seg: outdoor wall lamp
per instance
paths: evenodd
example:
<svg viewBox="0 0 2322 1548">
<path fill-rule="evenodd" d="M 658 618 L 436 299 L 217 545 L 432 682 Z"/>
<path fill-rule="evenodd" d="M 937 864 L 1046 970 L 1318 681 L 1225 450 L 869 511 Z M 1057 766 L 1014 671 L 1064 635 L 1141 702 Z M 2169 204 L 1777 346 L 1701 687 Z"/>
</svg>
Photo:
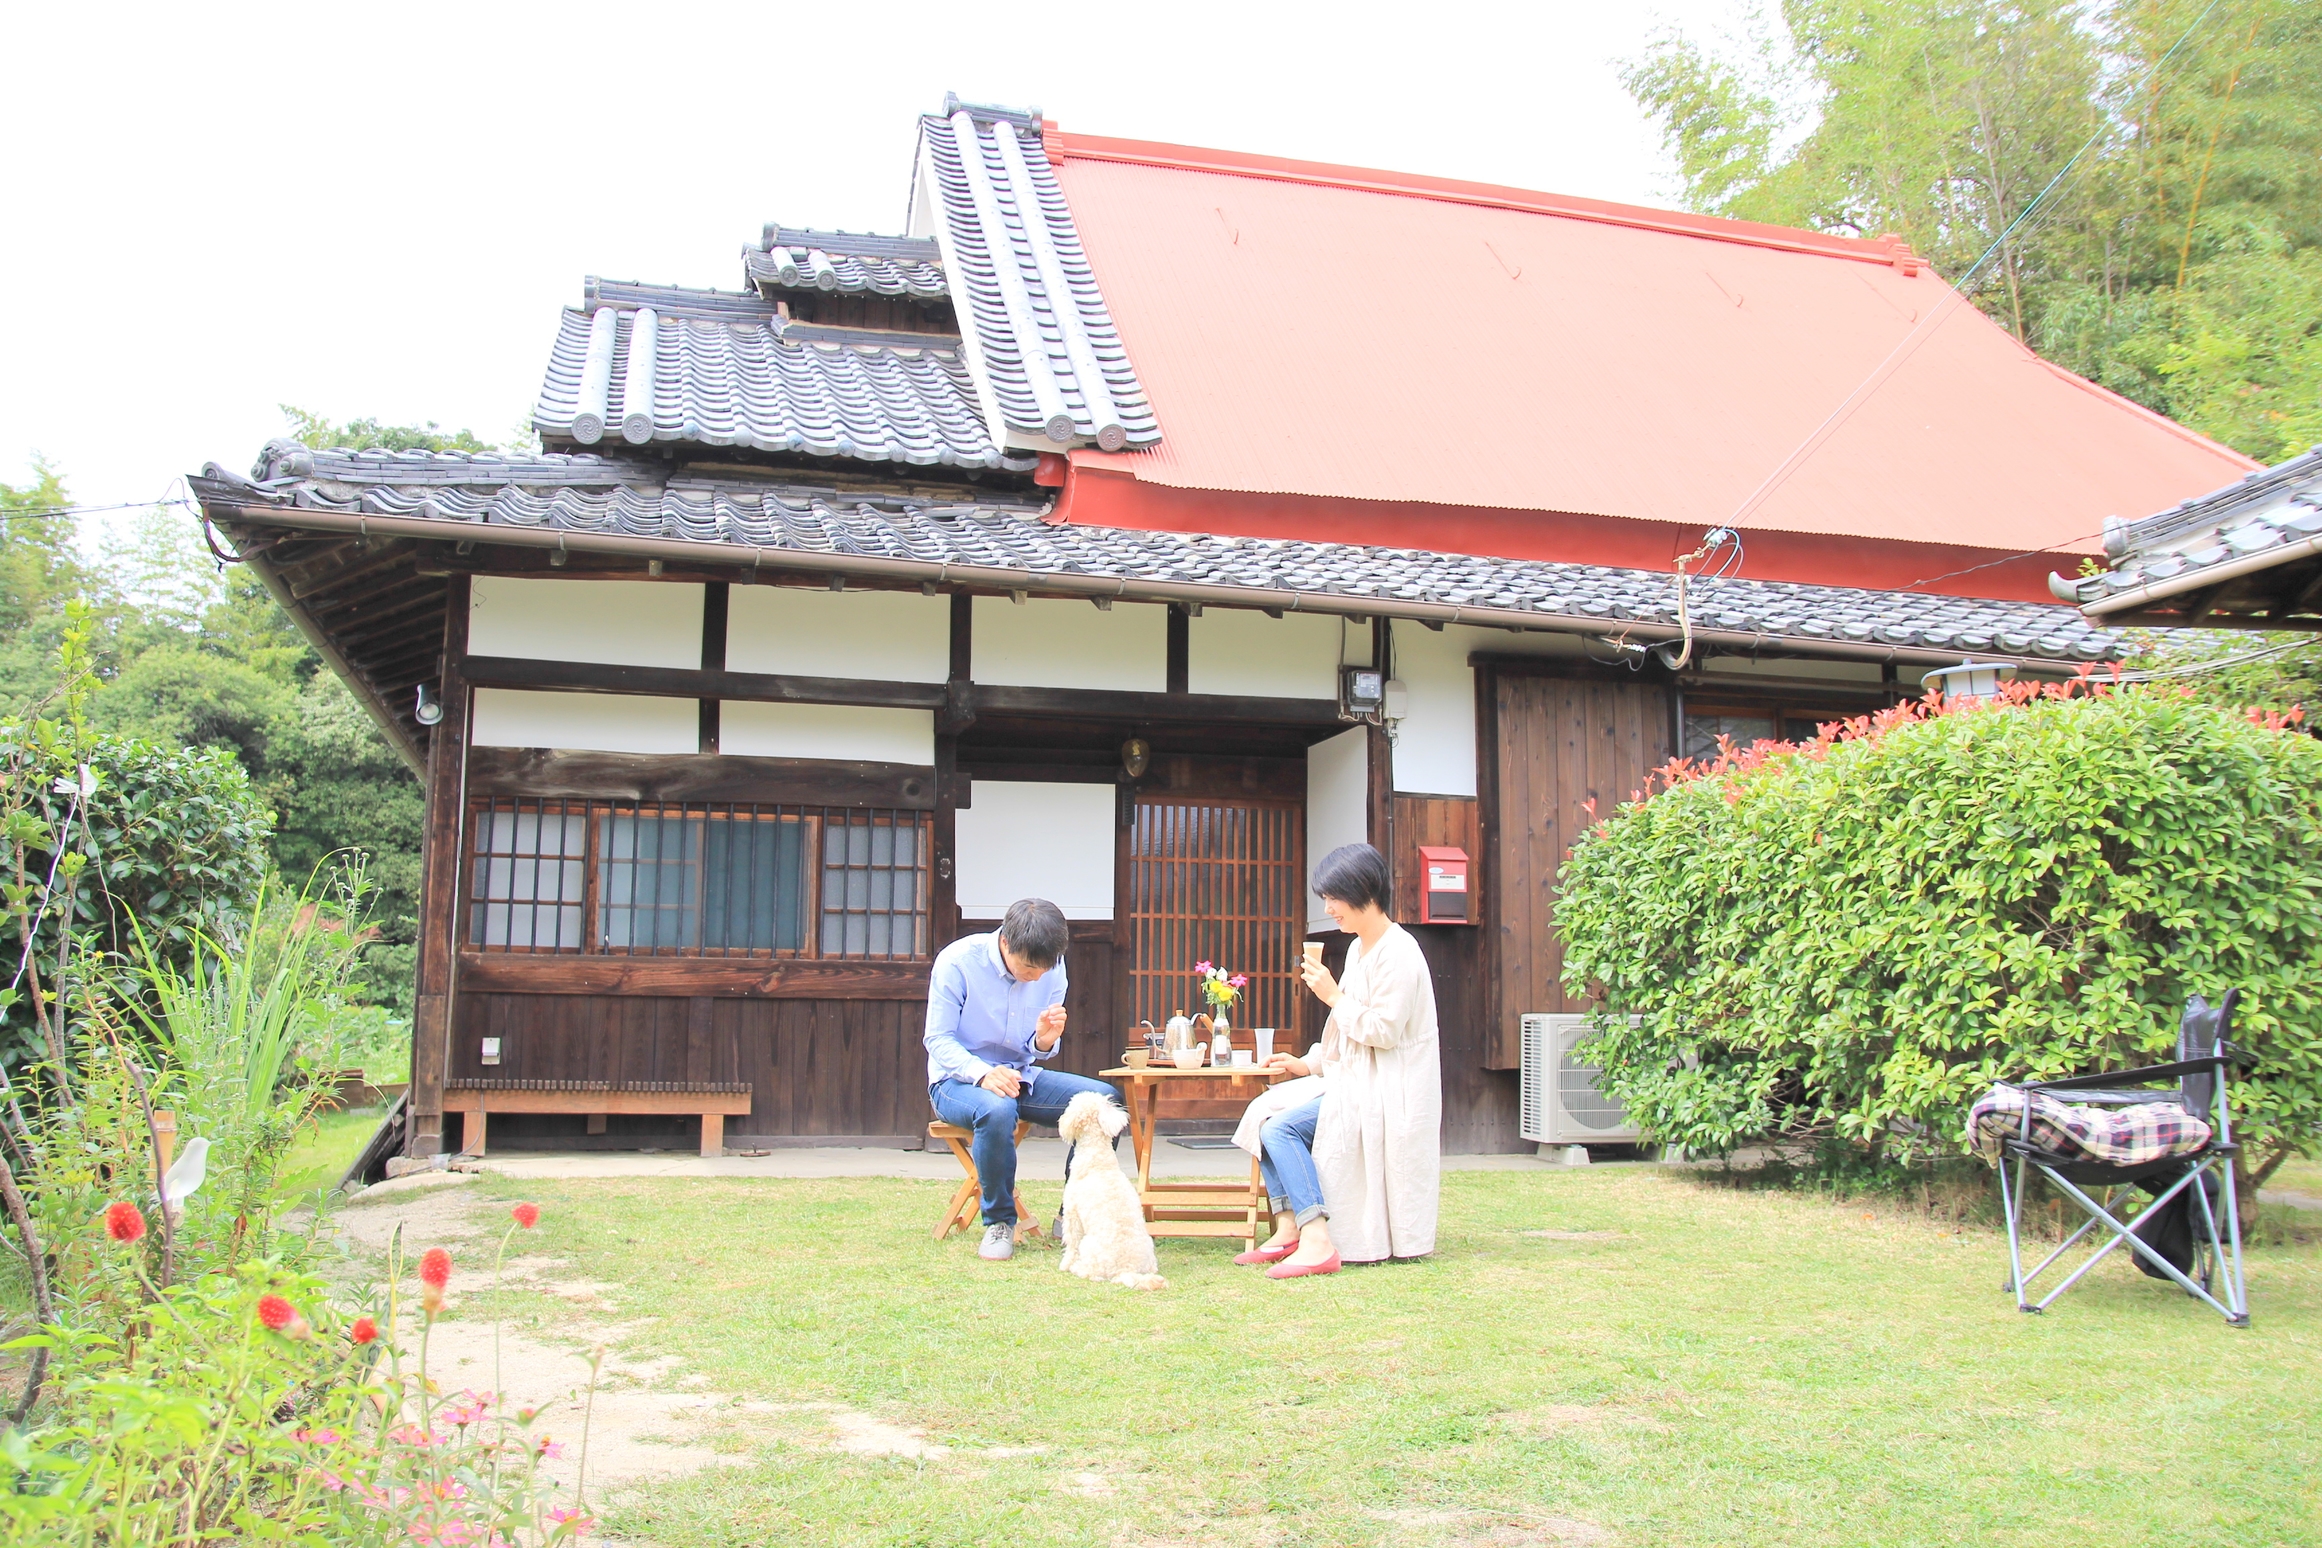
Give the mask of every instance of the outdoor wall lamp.
<svg viewBox="0 0 2322 1548">
<path fill-rule="evenodd" d="M 439 698 L 425 682 L 417 686 L 414 716 L 418 723 L 425 726 L 434 726 L 443 720 L 443 706 Z"/>
<path fill-rule="evenodd" d="M 1989 701 L 1999 697 L 2001 683 L 2015 678 L 2018 670 L 2013 664 L 1979 663 L 1969 659 L 1956 666 L 1935 669 L 1923 674 L 1922 687 L 1951 696 L 1964 696 Z"/>
</svg>

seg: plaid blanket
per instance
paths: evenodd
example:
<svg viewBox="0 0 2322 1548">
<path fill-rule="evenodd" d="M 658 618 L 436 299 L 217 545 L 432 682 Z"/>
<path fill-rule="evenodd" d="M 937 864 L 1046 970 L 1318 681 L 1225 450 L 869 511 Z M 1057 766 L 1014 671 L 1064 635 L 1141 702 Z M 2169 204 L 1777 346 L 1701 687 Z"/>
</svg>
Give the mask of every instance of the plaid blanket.
<svg viewBox="0 0 2322 1548">
<path fill-rule="evenodd" d="M 2066 1158 L 2129 1166 L 2199 1151 L 2211 1140 L 2211 1127 L 2174 1101 L 2117 1106 L 2070 1105 L 2054 1096 L 2003 1084 L 1994 1086 L 1971 1107 L 1966 1136 L 1971 1147 L 1996 1166 L 2002 1158 L 2000 1141 L 2021 1135 L 2027 1099 L 2031 1107 L 2030 1143 Z"/>
</svg>

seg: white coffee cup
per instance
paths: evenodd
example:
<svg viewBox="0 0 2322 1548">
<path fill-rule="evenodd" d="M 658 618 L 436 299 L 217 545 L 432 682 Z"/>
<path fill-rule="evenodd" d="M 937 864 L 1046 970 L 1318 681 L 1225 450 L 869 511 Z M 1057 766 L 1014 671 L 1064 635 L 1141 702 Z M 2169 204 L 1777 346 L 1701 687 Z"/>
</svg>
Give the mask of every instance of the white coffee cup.
<svg viewBox="0 0 2322 1548">
<path fill-rule="evenodd" d="M 1231 1052 L 1231 1067 L 1238 1068 L 1246 1068 L 1252 1065 L 1252 1054 L 1250 1050 L 1236 1049 Z"/>
</svg>

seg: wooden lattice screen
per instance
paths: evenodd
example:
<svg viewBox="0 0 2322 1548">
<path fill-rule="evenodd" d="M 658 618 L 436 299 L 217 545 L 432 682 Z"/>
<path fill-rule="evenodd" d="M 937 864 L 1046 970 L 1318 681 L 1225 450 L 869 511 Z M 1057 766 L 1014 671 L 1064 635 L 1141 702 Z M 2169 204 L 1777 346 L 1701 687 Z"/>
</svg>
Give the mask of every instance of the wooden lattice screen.
<svg viewBox="0 0 2322 1548">
<path fill-rule="evenodd" d="M 1297 960 L 1303 935 L 1304 811 L 1294 803 L 1239 803 L 1170 799 L 1139 799 L 1130 843 L 1133 1016 L 1162 1024 L 1173 1011 L 1199 1012 L 1193 964 L 1204 959 L 1251 979 L 1233 1019 L 1240 1026 L 1292 1027 Z"/>
</svg>

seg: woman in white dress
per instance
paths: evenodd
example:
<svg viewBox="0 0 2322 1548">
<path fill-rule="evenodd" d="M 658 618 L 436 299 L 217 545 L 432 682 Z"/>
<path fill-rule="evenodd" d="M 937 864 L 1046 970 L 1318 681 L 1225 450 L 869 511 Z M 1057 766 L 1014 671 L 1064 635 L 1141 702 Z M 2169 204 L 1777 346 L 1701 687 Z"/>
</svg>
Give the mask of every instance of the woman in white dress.
<svg viewBox="0 0 2322 1548">
<path fill-rule="evenodd" d="M 1420 1256 L 1434 1250 L 1440 1171 L 1440 1076 L 1436 1011 L 1429 967 L 1415 939 L 1387 916 L 1388 872 L 1382 855 L 1366 844 L 1332 850 L 1315 869 L 1312 884 L 1335 923 L 1352 935 L 1342 981 L 1311 959 L 1301 965 L 1306 984 L 1331 1010 L 1320 1044 L 1305 1060 L 1277 1053 L 1270 1064 L 1300 1078 L 1278 1084 L 1251 1104 L 1234 1136 L 1236 1144 L 1260 1156 L 1276 1228 L 1270 1241 L 1235 1261 L 1267 1264 L 1270 1278 L 1333 1273 L 1344 1263 Z"/>
</svg>

